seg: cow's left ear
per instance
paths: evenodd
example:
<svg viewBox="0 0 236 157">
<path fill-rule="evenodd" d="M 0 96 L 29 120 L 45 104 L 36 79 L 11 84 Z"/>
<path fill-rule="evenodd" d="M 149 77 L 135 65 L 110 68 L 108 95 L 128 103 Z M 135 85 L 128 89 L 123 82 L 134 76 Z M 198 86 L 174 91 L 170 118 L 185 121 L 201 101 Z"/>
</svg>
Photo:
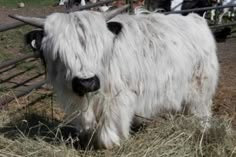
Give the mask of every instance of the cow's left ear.
<svg viewBox="0 0 236 157">
<path fill-rule="evenodd" d="M 108 22 L 107 25 L 108 29 L 114 34 L 117 35 L 121 32 L 122 28 L 123 27 L 121 23 L 117 22 Z"/>
<path fill-rule="evenodd" d="M 44 35 L 44 31 L 42 30 L 34 30 L 28 33 L 24 36 L 25 38 L 25 40 L 26 44 L 30 45 L 31 48 L 35 51 L 40 51 L 41 47 L 41 43 Z"/>
</svg>

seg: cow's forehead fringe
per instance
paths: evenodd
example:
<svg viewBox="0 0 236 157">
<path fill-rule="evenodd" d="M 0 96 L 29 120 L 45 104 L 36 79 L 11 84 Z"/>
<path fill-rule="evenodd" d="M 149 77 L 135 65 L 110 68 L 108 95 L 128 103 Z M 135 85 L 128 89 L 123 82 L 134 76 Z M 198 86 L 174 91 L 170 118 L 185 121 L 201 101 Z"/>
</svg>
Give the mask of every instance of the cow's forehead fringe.
<svg viewBox="0 0 236 157">
<path fill-rule="evenodd" d="M 45 56 L 49 63 L 59 58 L 61 62 L 65 65 L 67 70 L 71 70 L 72 75 L 76 75 L 76 72 L 80 71 L 81 67 L 88 71 L 94 71 L 94 68 L 99 60 L 103 54 L 106 47 L 108 47 L 110 42 L 112 42 L 112 33 L 109 32 L 106 26 L 106 22 L 102 14 L 97 12 L 89 11 L 82 11 L 68 14 L 58 13 L 53 14 L 47 17 L 44 28 L 45 34 L 42 45 Z M 92 58 L 93 62 L 90 62 Z"/>
<path fill-rule="evenodd" d="M 105 20 L 103 15 L 101 13 L 93 11 L 82 11 L 78 12 L 73 12 L 68 14 L 64 13 L 54 13 L 50 15 L 46 18 L 45 24 L 45 28 L 46 30 L 52 28 L 52 30 L 56 30 L 56 27 L 71 26 L 77 23 L 82 23 L 87 22 L 85 21 L 92 23 L 90 24 L 94 24 L 97 23 L 93 20 L 98 19 L 99 19 L 99 21 L 105 24 Z M 89 25 L 86 27 L 90 26 L 92 25 Z"/>
</svg>

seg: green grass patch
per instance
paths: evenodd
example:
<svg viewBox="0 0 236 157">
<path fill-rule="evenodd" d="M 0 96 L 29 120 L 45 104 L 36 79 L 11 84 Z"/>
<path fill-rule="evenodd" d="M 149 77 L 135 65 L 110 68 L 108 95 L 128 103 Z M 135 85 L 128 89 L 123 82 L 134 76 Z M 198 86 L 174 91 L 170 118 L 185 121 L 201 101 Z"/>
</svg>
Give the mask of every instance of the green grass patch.
<svg viewBox="0 0 236 157">
<path fill-rule="evenodd" d="M 22 70 L 20 71 L 24 70 L 22 71 L 26 70 L 30 70 L 29 71 L 33 69 L 35 73 L 36 73 L 38 74 L 43 72 L 44 70 L 44 68 L 40 62 L 23 62 L 22 64 L 22 62 L 16 66 L 17 71 L 18 70 Z"/>
<path fill-rule="evenodd" d="M 4 93 L 7 89 L 8 88 L 4 86 L 6 85 L 0 84 L 0 95 Z"/>
<path fill-rule="evenodd" d="M 13 56 L 13 55 L 3 51 L 1 51 L 0 54 L 0 62 L 3 62 L 12 58 Z"/>
<path fill-rule="evenodd" d="M 33 28 L 29 26 L 25 26 L 23 27 L 0 33 L 0 60 L 1 62 L 10 58 L 13 56 L 17 55 L 17 53 L 31 53 L 32 51 L 29 47 L 25 45 L 24 40 L 24 35 L 28 32 L 33 29 Z"/>
<path fill-rule="evenodd" d="M 24 6 L 36 7 L 40 7 L 52 5 L 56 3 L 57 2 L 59 1 L 57 0 L 0 0 L 0 6 L 11 7 L 17 7 L 17 4 L 20 2 L 22 2 L 26 5 Z"/>
</svg>

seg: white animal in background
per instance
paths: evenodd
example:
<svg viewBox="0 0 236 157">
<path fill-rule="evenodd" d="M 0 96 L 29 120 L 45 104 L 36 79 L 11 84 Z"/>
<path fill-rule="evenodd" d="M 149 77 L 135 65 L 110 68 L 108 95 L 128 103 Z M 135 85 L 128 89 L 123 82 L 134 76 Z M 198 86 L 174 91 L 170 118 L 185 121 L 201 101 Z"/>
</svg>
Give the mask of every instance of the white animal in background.
<svg viewBox="0 0 236 157">
<path fill-rule="evenodd" d="M 183 1 L 184 0 L 172 0 L 171 3 L 171 11 L 177 11 L 181 10 L 182 5 Z"/>
<path fill-rule="evenodd" d="M 112 6 L 110 5 L 101 5 L 103 6 L 99 6 L 98 5 L 97 10 L 101 12 L 105 12 L 109 10 Z M 100 1 L 105 1 L 103 0 L 90 0 L 91 3 L 96 3 Z M 96 9 L 95 8 L 95 10 L 96 10 Z"/>
<path fill-rule="evenodd" d="M 156 9 L 155 11 L 151 11 L 147 10 L 144 6 L 138 6 L 134 8 L 134 14 L 136 15 L 147 14 L 156 13 L 163 12 L 166 10 L 162 9 Z"/>
<path fill-rule="evenodd" d="M 211 21 L 215 21 L 216 14 L 216 10 L 214 9 L 213 8 L 210 12 L 210 19 Z M 223 0 L 215 0 L 213 6 L 213 7 L 220 6 L 221 5 L 221 1 Z"/>
<path fill-rule="evenodd" d="M 95 132 L 93 142 L 97 147 L 110 148 L 115 145 L 120 145 L 121 139 L 128 139 L 130 130 L 132 124 L 138 124 L 142 122 L 134 115 L 137 115 L 148 118 L 153 118 L 167 112 L 180 111 L 185 107 L 201 121 L 209 120 L 212 115 L 211 109 L 212 103 L 212 99 L 215 93 L 218 81 L 219 65 L 216 53 L 216 43 L 205 19 L 195 14 L 189 14 L 188 16 L 155 14 L 143 15 L 129 15 L 125 14 L 119 15 L 107 21 L 103 14 L 91 11 L 81 11 L 67 14 L 59 13 L 55 13 L 47 17 L 45 21 L 41 20 L 40 27 L 44 28 L 43 37 L 40 48 L 43 54 L 46 64 L 48 80 L 53 86 L 61 106 L 67 115 L 73 115 L 76 110 L 81 112 L 76 116 L 72 122 L 83 138 L 85 134 L 93 134 L 90 132 Z"/>
<path fill-rule="evenodd" d="M 80 5 L 83 6 L 87 4 L 85 3 L 89 0 L 60 0 L 59 5 L 66 5 L 67 4 L 72 5 L 73 4 L 74 6 L 75 3 Z"/>
<path fill-rule="evenodd" d="M 236 9 L 234 8 L 224 8 L 223 11 L 219 16 L 219 22 L 217 23 L 221 24 L 223 20 L 223 17 L 226 15 L 224 14 L 228 14 L 229 19 L 230 18 L 235 16 L 234 10 L 235 12 Z M 236 5 L 236 0 L 223 0 L 222 5 Z"/>
<path fill-rule="evenodd" d="M 59 5 L 64 5 L 67 0 L 60 0 L 59 3 Z"/>
<path fill-rule="evenodd" d="M 234 13 L 236 9 L 235 9 L 236 7 L 233 8 L 226 8 L 222 9 L 222 12 L 220 13 L 218 19 L 217 17 L 218 23 L 218 24 L 222 24 L 223 18 L 227 13 L 227 17 L 231 18 L 235 17 L 235 13 Z M 223 5 L 221 6 L 230 5 L 236 5 L 236 0 L 217 0 L 217 4 L 214 6 L 219 6 Z M 211 13 L 211 18 L 209 18 L 213 21 L 217 19 L 215 19 L 216 17 L 216 10 L 212 10 Z"/>
<path fill-rule="evenodd" d="M 83 6 L 87 4 L 88 3 L 97 3 L 98 1 L 102 1 L 100 0 L 60 0 L 59 5 L 65 5 L 69 8 L 72 8 L 74 4 L 75 5 L 78 5 Z M 105 12 L 110 8 L 112 7 L 108 5 L 105 5 L 97 7 L 97 10 L 101 12 Z"/>
<path fill-rule="evenodd" d="M 156 10 L 159 9 L 165 9 L 163 10 L 167 12 L 174 11 L 178 11 L 182 10 L 191 9 L 207 7 L 211 6 L 214 0 L 149 0 L 146 4 L 146 8 L 152 11 L 157 12 Z M 205 11 L 195 11 L 195 13 L 199 14 L 199 15 L 204 17 Z M 190 13 L 182 13 L 182 15 L 186 15 Z"/>
</svg>

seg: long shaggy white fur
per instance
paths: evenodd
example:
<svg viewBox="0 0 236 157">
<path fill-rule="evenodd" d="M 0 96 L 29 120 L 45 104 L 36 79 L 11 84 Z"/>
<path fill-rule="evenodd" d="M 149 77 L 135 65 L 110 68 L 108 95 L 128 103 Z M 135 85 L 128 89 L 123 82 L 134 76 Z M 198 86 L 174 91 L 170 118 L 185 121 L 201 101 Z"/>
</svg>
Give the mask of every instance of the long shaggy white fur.
<svg viewBox="0 0 236 157">
<path fill-rule="evenodd" d="M 46 19 L 45 26 L 45 35 L 43 39 L 42 46 L 47 65 L 48 78 L 57 93 L 57 97 L 68 116 L 77 110 L 83 111 L 73 121 L 79 132 L 85 132 L 97 128 L 96 137 L 99 146 L 107 148 L 111 148 L 114 144 L 119 145 L 121 139 L 128 138 L 131 124 L 135 119 L 135 114 L 148 118 L 152 118 L 161 114 L 167 111 L 180 111 L 183 107 L 187 107 L 196 116 L 203 119 L 211 117 L 211 112 L 212 98 L 215 92 L 218 80 L 218 75 L 219 67 L 217 58 L 215 41 L 209 28 L 205 20 L 197 15 L 191 14 L 185 17 L 180 15 L 164 15 L 160 14 L 140 15 L 120 15 L 110 20 L 121 23 L 123 27 L 120 33 L 116 35 L 109 30 L 102 14 L 90 11 L 83 11 L 67 14 L 56 13 L 51 15 Z M 101 87 L 97 93 L 90 93 L 83 97 L 80 97 L 73 93 L 71 80 L 76 76 L 83 78 L 88 78 L 95 75 L 99 76 Z"/>
</svg>

